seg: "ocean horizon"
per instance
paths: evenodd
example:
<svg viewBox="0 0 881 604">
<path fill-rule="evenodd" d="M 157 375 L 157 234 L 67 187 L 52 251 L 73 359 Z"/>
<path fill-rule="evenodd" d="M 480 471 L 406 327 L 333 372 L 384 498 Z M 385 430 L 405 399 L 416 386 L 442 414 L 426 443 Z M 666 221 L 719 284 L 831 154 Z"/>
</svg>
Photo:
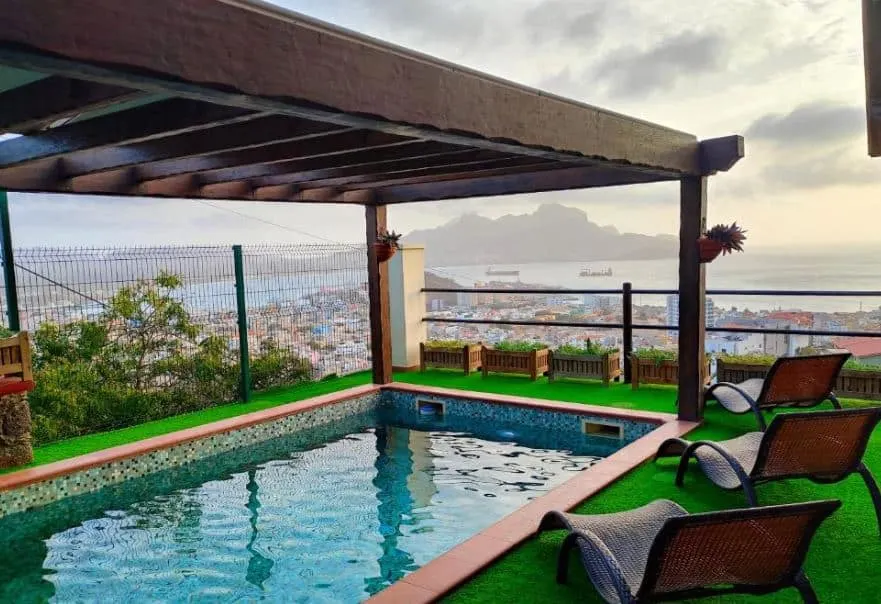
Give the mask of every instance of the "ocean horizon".
<svg viewBox="0 0 881 604">
<path fill-rule="evenodd" d="M 786 248 L 758 248 L 719 258 L 707 265 L 707 289 L 865 291 L 881 291 L 881 246 L 862 245 L 794 252 Z M 678 258 L 663 258 L 651 260 L 598 260 L 594 261 L 511 264 L 493 264 L 492 269 L 520 271 L 519 281 L 523 283 L 569 289 L 620 289 L 624 282 L 630 282 L 634 289 L 676 289 L 678 285 Z M 844 297 L 752 296 L 713 295 L 715 305 L 760 310 L 801 310 L 819 312 L 851 312 L 881 308 L 881 296 Z M 488 264 L 426 267 L 427 271 L 456 280 L 461 286 L 472 287 L 476 282 L 497 281 L 516 282 L 518 278 L 487 276 Z M 665 303 L 665 297 L 656 295 L 634 295 L 634 303 L 644 305 Z M 596 271 L 612 268 L 612 276 L 579 277 L 579 272 L 586 268 Z"/>
</svg>

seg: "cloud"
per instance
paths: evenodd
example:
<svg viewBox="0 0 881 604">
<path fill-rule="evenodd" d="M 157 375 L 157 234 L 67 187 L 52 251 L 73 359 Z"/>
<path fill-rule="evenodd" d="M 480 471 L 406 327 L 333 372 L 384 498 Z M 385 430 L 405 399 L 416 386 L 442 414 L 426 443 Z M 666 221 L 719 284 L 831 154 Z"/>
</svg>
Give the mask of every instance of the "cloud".
<svg viewBox="0 0 881 604">
<path fill-rule="evenodd" d="M 746 131 L 746 136 L 778 145 L 817 145 L 850 140 L 862 134 L 865 128 L 865 110 L 858 106 L 821 101 L 801 105 L 786 114 L 773 113 L 764 115 L 753 122 Z"/>
<path fill-rule="evenodd" d="M 642 48 L 630 46 L 614 50 L 598 63 L 594 71 L 596 77 L 607 85 L 612 95 L 629 97 L 647 94 L 672 88 L 679 80 L 723 68 L 726 58 L 726 44 L 722 36 L 712 33 L 683 32 L 666 39 L 653 46 Z"/>
<path fill-rule="evenodd" d="M 550 44 L 569 43 L 584 47 L 598 42 L 611 5 L 609 4 L 587 7 L 582 0 L 547 0 L 527 10 L 523 16 L 523 26 L 531 42 L 542 44 Z"/>
<path fill-rule="evenodd" d="M 832 151 L 798 160 L 782 159 L 778 163 L 766 165 L 762 170 L 761 174 L 771 191 L 791 190 L 813 192 L 823 189 L 839 186 L 855 187 L 881 184 L 881 169 L 867 157 L 857 159 L 836 151 Z"/>
</svg>

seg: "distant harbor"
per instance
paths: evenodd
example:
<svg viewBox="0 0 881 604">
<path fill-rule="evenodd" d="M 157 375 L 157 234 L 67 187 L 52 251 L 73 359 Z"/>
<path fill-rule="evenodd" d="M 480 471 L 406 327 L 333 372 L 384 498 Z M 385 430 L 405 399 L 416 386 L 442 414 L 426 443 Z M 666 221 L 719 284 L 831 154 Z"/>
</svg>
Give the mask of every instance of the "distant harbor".
<svg viewBox="0 0 881 604">
<path fill-rule="evenodd" d="M 611 267 L 607 267 L 607 268 L 600 270 L 595 271 L 590 268 L 585 268 L 580 271 L 579 277 L 609 277 L 613 276 L 613 272 Z"/>
<path fill-rule="evenodd" d="M 496 269 L 489 267 L 486 271 L 486 276 L 502 276 L 519 277 L 521 271 L 517 270 L 512 270 Z"/>
</svg>

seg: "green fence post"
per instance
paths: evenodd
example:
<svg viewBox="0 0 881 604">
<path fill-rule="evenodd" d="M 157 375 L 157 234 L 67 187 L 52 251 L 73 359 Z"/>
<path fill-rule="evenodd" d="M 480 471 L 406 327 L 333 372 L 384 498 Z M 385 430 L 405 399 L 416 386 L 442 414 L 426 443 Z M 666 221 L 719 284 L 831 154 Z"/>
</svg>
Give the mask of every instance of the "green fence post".
<svg viewBox="0 0 881 604">
<path fill-rule="evenodd" d="M 250 363 L 248 343 L 248 327 L 242 246 L 234 244 L 233 249 L 238 327 L 240 359 L 240 375 L 241 397 L 244 402 L 249 402 L 251 397 L 251 386 Z"/>
<path fill-rule="evenodd" d="M 5 190 L 0 189 L 0 227 L 0 245 L 2 245 L 2 252 L 3 268 L 9 330 L 16 332 L 20 331 L 20 319 L 12 240 L 7 194 Z"/>
</svg>

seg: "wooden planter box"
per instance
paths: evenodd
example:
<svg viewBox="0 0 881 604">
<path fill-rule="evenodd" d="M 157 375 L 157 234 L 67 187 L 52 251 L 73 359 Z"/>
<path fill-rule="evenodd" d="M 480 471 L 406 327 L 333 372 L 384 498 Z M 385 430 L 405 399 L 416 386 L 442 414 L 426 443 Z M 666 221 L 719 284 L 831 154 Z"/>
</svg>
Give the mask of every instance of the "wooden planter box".
<svg viewBox="0 0 881 604">
<path fill-rule="evenodd" d="M 631 368 L 632 389 L 638 389 L 641 383 L 679 385 L 679 371 L 678 360 L 657 361 L 652 359 L 640 359 L 634 356 L 630 358 Z M 703 382 L 708 383 L 710 379 L 710 363 L 708 359 L 703 369 Z"/>
<path fill-rule="evenodd" d="M 462 347 L 437 348 L 426 347 L 424 343 L 420 343 L 420 368 L 422 372 L 427 368 L 443 368 L 463 370 L 465 375 L 469 375 L 473 371 L 480 369 L 481 365 L 481 352 L 482 346 L 478 344 L 469 344 Z"/>
<path fill-rule="evenodd" d="M 490 372 L 525 374 L 533 380 L 549 371 L 549 362 L 550 352 L 547 348 L 534 351 L 520 352 L 497 350 L 483 346 L 481 363 L 484 377 Z"/>
<path fill-rule="evenodd" d="M 549 380 L 568 377 L 573 378 L 582 378 L 601 379 L 606 387 L 614 379 L 621 375 L 620 358 L 620 352 L 613 352 L 602 355 L 566 355 L 553 352 L 551 356 Z"/>
<path fill-rule="evenodd" d="M 839 375 L 834 390 L 836 395 L 843 398 L 852 398 L 866 400 L 881 400 L 881 368 L 877 371 L 860 371 L 844 368 Z M 769 365 L 741 363 L 721 360 L 717 361 L 717 381 L 736 383 L 755 378 L 764 379 L 770 369 Z"/>
</svg>

